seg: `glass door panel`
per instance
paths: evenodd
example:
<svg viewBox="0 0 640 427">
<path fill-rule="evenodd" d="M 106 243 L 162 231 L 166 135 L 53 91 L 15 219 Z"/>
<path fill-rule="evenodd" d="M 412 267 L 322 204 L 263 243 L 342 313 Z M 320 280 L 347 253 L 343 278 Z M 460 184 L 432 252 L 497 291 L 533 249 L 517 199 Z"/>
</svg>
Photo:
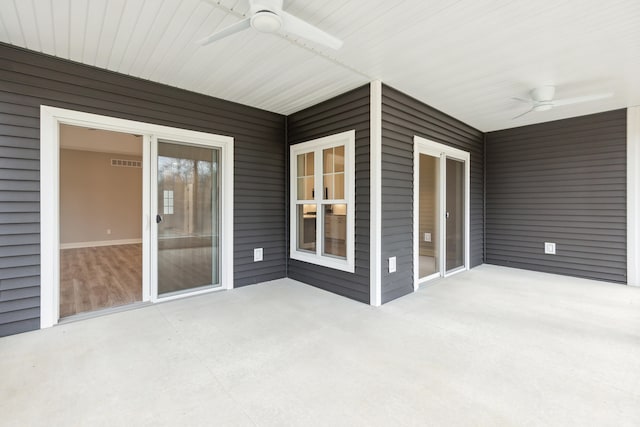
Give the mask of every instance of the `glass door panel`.
<svg viewBox="0 0 640 427">
<path fill-rule="evenodd" d="M 157 193 L 158 211 L 156 216 L 157 230 L 157 270 L 158 296 L 165 296 L 169 294 L 191 291 L 198 288 L 219 286 L 219 229 L 220 225 L 219 204 L 219 150 L 214 148 L 188 145 L 172 142 L 158 141 L 157 162 Z"/>
<path fill-rule="evenodd" d="M 446 272 L 465 266 L 465 261 L 464 257 L 465 251 L 464 243 L 465 239 L 465 166 L 464 162 L 450 158 L 446 158 L 445 220 L 446 224 L 445 226 L 446 232 L 445 240 L 446 250 Z"/>
<path fill-rule="evenodd" d="M 440 213 L 440 205 L 439 201 L 440 195 L 440 169 L 439 165 L 440 161 L 439 157 L 424 154 L 420 154 L 419 163 L 419 213 L 419 241 L 418 245 L 419 255 L 419 278 L 421 279 L 440 272 L 439 223 Z"/>
</svg>

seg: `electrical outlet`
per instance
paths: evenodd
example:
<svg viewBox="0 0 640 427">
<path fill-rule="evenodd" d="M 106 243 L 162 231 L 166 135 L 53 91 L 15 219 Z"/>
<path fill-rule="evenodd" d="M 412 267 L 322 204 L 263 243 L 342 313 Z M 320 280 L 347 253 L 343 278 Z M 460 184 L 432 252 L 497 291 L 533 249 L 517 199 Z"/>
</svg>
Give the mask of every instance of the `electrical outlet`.
<svg viewBox="0 0 640 427">
<path fill-rule="evenodd" d="M 254 248 L 254 262 L 263 261 L 263 248 Z"/>
<path fill-rule="evenodd" d="M 423 238 L 425 242 L 431 242 L 432 240 L 431 233 L 425 232 Z"/>
<path fill-rule="evenodd" d="M 544 244 L 544 248 L 545 254 L 556 254 L 556 243 L 552 242 L 545 242 Z"/>
<path fill-rule="evenodd" d="M 111 229 L 107 229 L 106 232 L 107 235 L 110 235 L 111 233 Z"/>
<path fill-rule="evenodd" d="M 390 257 L 388 260 L 388 264 L 389 273 L 393 273 L 396 272 L 396 257 L 394 256 L 395 257 Z"/>
</svg>

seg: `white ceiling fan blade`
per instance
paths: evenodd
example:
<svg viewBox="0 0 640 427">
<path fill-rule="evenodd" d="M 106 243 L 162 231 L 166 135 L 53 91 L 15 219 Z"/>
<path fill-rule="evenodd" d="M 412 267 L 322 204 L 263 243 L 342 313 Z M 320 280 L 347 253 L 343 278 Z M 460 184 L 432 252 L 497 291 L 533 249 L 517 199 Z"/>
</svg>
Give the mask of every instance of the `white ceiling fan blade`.
<svg viewBox="0 0 640 427">
<path fill-rule="evenodd" d="M 533 111 L 534 110 L 533 106 L 532 108 L 526 111 L 525 112 L 514 117 L 512 117 L 512 120 L 514 120 L 523 116 Z"/>
<path fill-rule="evenodd" d="M 534 101 L 530 99 L 521 98 L 517 97 L 513 97 L 510 99 L 514 100 L 529 104 L 530 104 L 534 103 Z"/>
<path fill-rule="evenodd" d="M 571 98 L 559 99 L 552 101 L 554 106 L 562 106 L 592 101 L 609 98 L 613 96 L 613 93 L 604 93 L 602 94 L 597 94 Z"/>
<path fill-rule="evenodd" d="M 297 35 L 301 37 L 329 47 L 333 49 L 340 49 L 343 44 L 343 41 L 327 33 L 299 18 L 284 11 L 279 13 L 283 23 L 283 30 L 285 33 L 289 33 Z"/>
<path fill-rule="evenodd" d="M 197 41 L 201 45 L 207 45 L 213 42 L 221 39 L 236 33 L 244 30 L 250 28 L 251 24 L 249 18 L 248 18 L 231 25 L 220 31 L 214 33 Z"/>
</svg>

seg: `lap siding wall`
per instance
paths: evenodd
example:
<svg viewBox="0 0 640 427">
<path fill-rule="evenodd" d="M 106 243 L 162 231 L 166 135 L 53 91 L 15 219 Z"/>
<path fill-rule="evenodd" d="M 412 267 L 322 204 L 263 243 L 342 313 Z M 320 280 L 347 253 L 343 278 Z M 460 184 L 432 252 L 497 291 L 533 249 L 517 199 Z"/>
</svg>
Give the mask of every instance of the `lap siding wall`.
<svg viewBox="0 0 640 427">
<path fill-rule="evenodd" d="M 483 262 L 484 233 L 483 229 L 484 213 L 483 209 L 484 185 L 483 167 L 484 150 L 483 133 L 389 86 L 383 85 L 382 98 L 382 275 L 382 302 L 385 303 L 413 291 L 413 136 L 418 136 L 459 149 L 470 152 L 470 246 L 471 266 L 477 266 Z M 397 257 L 397 272 L 388 273 L 387 259 L 393 256 Z"/>
<path fill-rule="evenodd" d="M 626 283 L 626 109 L 487 133 L 487 247 L 486 262 L 499 265 L 614 282 Z M 556 255 L 544 254 L 544 241 L 556 243 Z"/>
<path fill-rule="evenodd" d="M 286 273 L 285 220 L 285 117 L 280 115 L 222 100 L 9 46 L 0 43 L 0 337 L 39 328 L 40 300 L 40 181 L 39 173 L 40 104 L 138 121 L 231 136 L 235 139 L 234 237 L 234 269 L 235 287 L 284 277 Z M 264 247 L 264 262 L 253 263 L 253 247 Z"/>
<path fill-rule="evenodd" d="M 288 141 L 291 145 L 354 129 L 356 133 L 355 150 L 356 187 L 355 226 L 355 273 L 350 273 L 291 259 L 288 260 L 288 276 L 292 278 L 312 285 L 369 304 L 370 292 L 369 281 L 370 231 L 369 227 L 370 213 L 370 86 L 367 85 L 288 116 Z"/>
</svg>

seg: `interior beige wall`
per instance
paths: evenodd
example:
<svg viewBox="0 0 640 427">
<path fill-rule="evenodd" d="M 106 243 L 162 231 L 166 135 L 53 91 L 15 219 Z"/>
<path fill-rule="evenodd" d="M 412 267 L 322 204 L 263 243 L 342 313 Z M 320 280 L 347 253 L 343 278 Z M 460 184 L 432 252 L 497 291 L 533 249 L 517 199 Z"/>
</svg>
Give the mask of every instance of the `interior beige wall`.
<svg viewBox="0 0 640 427">
<path fill-rule="evenodd" d="M 124 167 L 111 167 L 111 159 L 142 160 L 138 156 L 60 149 L 60 240 L 61 244 L 115 240 L 141 239 L 142 233 L 142 168 Z M 107 234 L 107 229 L 111 229 L 111 234 Z"/>
</svg>

